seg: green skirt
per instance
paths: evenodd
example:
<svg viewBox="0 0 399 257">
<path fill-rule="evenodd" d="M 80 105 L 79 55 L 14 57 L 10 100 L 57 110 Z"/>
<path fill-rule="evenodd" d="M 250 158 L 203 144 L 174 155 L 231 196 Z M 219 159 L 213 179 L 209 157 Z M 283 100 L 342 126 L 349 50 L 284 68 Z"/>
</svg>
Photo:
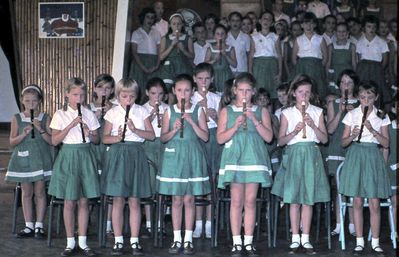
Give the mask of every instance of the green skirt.
<svg viewBox="0 0 399 257">
<path fill-rule="evenodd" d="M 162 158 L 163 154 L 164 145 L 161 143 L 160 138 L 156 138 L 154 141 L 150 141 L 146 140 L 143 147 L 148 159 L 152 161 L 155 165 L 156 167 L 151 166 L 153 165 L 149 165 L 151 188 L 154 189 L 156 188 L 156 176 L 161 169 Z"/>
<path fill-rule="evenodd" d="M 313 205 L 318 202 L 326 202 L 330 201 L 330 188 L 319 148 L 314 142 L 304 142 L 287 146 L 283 155 L 281 166 L 276 175 L 272 190 L 272 194 L 282 197 L 284 202 L 287 203 Z"/>
<path fill-rule="evenodd" d="M 156 71 L 152 73 L 149 74 L 145 73 L 135 61 L 134 59 L 133 59 L 130 65 L 129 78 L 134 79 L 138 84 L 140 88 L 140 92 L 144 93 L 145 91 L 147 81 L 152 78 L 158 76 L 158 72 Z M 158 57 L 157 55 L 147 54 L 138 54 L 139 57 L 141 61 L 146 68 L 151 68 L 157 65 Z"/>
<path fill-rule="evenodd" d="M 213 65 L 214 69 L 214 80 L 213 82 L 216 88 L 216 91 L 221 92 L 225 91 L 224 90 L 224 87 L 225 81 L 230 79 L 234 77 L 234 76 L 229 66 L 227 67 L 220 67 Z"/>
<path fill-rule="evenodd" d="M 265 88 L 270 94 L 271 98 L 277 98 L 277 92 L 276 90 L 278 85 L 276 85 L 275 78 L 278 73 L 278 60 L 274 57 L 255 57 L 253 63 L 253 74 L 256 80 L 256 88 Z"/>
<path fill-rule="evenodd" d="M 104 195 L 126 197 L 145 198 L 153 195 L 153 189 L 151 188 L 151 184 L 148 161 L 143 148 L 143 143 L 133 142 L 126 142 L 124 143 L 119 143 L 110 145 L 106 155 L 104 170 L 101 177 L 101 191 Z"/>
<path fill-rule="evenodd" d="M 325 70 L 321 59 L 310 57 L 305 57 L 303 58 L 298 58 L 298 59 L 295 72 L 296 75 L 301 74 L 305 74 L 309 76 L 314 80 L 317 85 L 317 92 L 321 99 L 324 99 L 327 93 L 327 85 L 325 75 Z"/>
<path fill-rule="evenodd" d="M 185 56 L 184 57 L 182 53 L 178 55 L 170 56 L 162 63 L 161 64 L 160 73 L 160 77 L 163 79 L 169 79 L 174 80 L 175 77 L 180 74 L 187 74 L 191 75 L 192 73 L 192 67 Z"/>
<path fill-rule="evenodd" d="M 91 148 L 96 158 L 98 170 L 98 173 L 101 175 L 103 169 L 105 154 L 107 146 L 102 143 L 98 144 L 90 144 L 91 146 Z"/>
<path fill-rule="evenodd" d="M 210 185 L 205 154 L 197 138 L 190 140 L 170 140 L 165 146 L 162 164 L 162 168 L 157 178 L 157 186 L 159 194 L 170 195 L 205 195 L 210 193 Z"/>
<path fill-rule="evenodd" d="M 46 181 L 49 180 L 52 174 L 53 167 L 51 151 L 49 145 L 43 141 L 32 140 L 32 141 L 24 143 L 19 145 L 14 149 L 9 162 L 5 180 L 11 182 L 34 182 L 44 180 Z"/>
<path fill-rule="evenodd" d="M 96 160 L 95 156 L 91 149 L 90 144 L 63 144 L 55 161 L 53 171 L 54 171 L 50 181 L 49 190 L 48 189 L 49 194 L 61 199 L 70 200 L 78 200 L 81 198 L 94 198 L 99 197 L 100 193 L 99 181 L 99 177 Z"/>
<path fill-rule="evenodd" d="M 201 139 L 200 142 L 205 152 L 208 168 L 211 172 L 212 175 L 214 176 L 218 173 L 220 165 L 221 156 L 222 150 L 222 146 L 217 143 L 216 136 L 216 129 L 218 128 L 213 128 L 209 129 L 209 139 L 207 142 L 203 142 Z"/>
<path fill-rule="evenodd" d="M 272 184 L 272 180 L 271 176 L 272 172 L 270 160 L 266 146 L 263 140 L 259 137 L 250 134 L 258 132 L 242 132 L 236 134 L 232 139 L 224 144 L 224 148 L 222 154 L 218 182 L 218 188 L 225 188 L 227 184 L 236 183 L 260 183 L 262 187 L 270 187 Z"/>
<path fill-rule="evenodd" d="M 391 92 L 389 87 L 385 86 L 385 78 L 384 71 L 382 67 L 380 62 L 368 60 L 362 60 L 358 63 L 356 72 L 361 80 L 371 80 L 378 84 L 379 89 L 378 87 L 379 92 L 378 93 L 383 96 L 383 101 L 386 102 L 390 100 L 392 96 L 391 97 Z"/>
<path fill-rule="evenodd" d="M 340 174 L 340 179 L 339 192 L 344 195 L 354 197 L 380 198 L 383 199 L 388 198 L 392 193 L 389 179 L 389 175 L 383 157 L 382 153 L 378 148 L 377 144 L 373 143 L 358 143 L 352 142 L 351 146 L 348 149 L 343 167 Z"/>
</svg>

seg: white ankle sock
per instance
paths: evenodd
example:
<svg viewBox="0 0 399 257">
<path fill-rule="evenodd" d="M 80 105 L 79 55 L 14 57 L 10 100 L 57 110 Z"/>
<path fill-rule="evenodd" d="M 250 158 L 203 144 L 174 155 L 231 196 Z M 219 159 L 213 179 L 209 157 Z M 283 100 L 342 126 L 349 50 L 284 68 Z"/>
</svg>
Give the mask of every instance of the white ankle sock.
<svg viewBox="0 0 399 257">
<path fill-rule="evenodd" d="M 112 231 L 112 224 L 111 220 L 107 220 L 106 229 L 107 233 L 108 232 Z"/>
<path fill-rule="evenodd" d="M 80 248 L 82 249 L 86 249 L 88 246 L 86 240 L 87 242 L 87 236 L 78 236 L 78 243 Z"/>
<path fill-rule="evenodd" d="M 115 236 L 114 240 L 115 238 L 115 244 L 118 243 L 122 243 L 123 244 L 124 243 L 124 239 L 123 236 Z"/>
<path fill-rule="evenodd" d="M 364 247 L 364 238 L 362 237 L 357 237 L 356 240 L 356 246 L 360 246 Z"/>
<path fill-rule="evenodd" d="M 202 220 L 196 220 L 195 223 L 195 231 L 202 231 L 202 227 L 203 223 Z"/>
<path fill-rule="evenodd" d="M 248 245 L 252 245 L 253 241 L 253 236 L 251 235 L 244 235 L 244 247 L 246 247 Z M 250 246 L 248 246 L 248 249 L 250 249 Z"/>
<path fill-rule="evenodd" d="M 374 238 L 372 237 L 371 243 L 372 249 L 374 249 L 377 251 L 381 251 L 382 249 L 381 250 L 377 248 L 378 249 L 375 249 L 375 248 L 380 246 L 379 242 L 379 238 Z"/>
<path fill-rule="evenodd" d="M 355 233 L 355 227 L 353 223 L 351 223 L 348 225 L 348 229 L 350 233 L 350 234 Z"/>
<path fill-rule="evenodd" d="M 301 245 L 305 248 L 313 248 L 309 241 L 309 234 L 302 234 L 301 237 Z"/>
<path fill-rule="evenodd" d="M 192 244 L 193 232 L 192 230 L 185 230 L 184 241 L 185 242 L 191 242 Z"/>
<path fill-rule="evenodd" d="M 238 236 L 232 236 L 233 242 L 233 246 L 236 245 L 238 245 L 238 247 L 237 247 L 240 251 L 242 248 L 242 240 L 241 235 L 236 235 Z"/>
<path fill-rule="evenodd" d="M 74 249 L 76 244 L 75 239 L 74 237 L 67 237 L 67 244 L 66 248 L 73 249 Z"/>
<path fill-rule="evenodd" d="M 35 229 L 38 228 L 43 228 L 43 222 L 36 222 L 35 225 Z"/>
<path fill-rule="evenodd" d="M 32 229 L 30 230 L 34 230 L 34 223 L 32 222 L 25 222 L 25 225 L 26 227 Z M 25 228 L 24 232 L 25 231 L 27 233 L 28 233 L 31 231 Z"/>
<path fill-rule="evenodd" d="M 151 221 L 146 221 L 146 227 L 150 232 L 151 230 Z"/>
<path fill-rule="evenodd" d="M 292 237 L 292 243 L 297 243 L 299 244 L 295 246 L 297 247 L 300 243 L 300 235 L 298 234 L 293 234 Z"/>
<path fill-rule="evenodd" d="M 205 229 L 206 233 L 211 233 L 211 221 L 209 221 L 207 220 L 205 224 Z"/>
<path fill-rule="evenodd" d="M 139 241 L 139 238 L 137 237 L 131 237 L 130 240 L 130 245 L 132 246 L 134 245 L 133 244 L 137 243 L 138 245 Z M 135 245 L 133 246 L 135 247 L 137 246 Z"/>
<path fill-rule="evenodd" d="M 335 231 L 338 235 L 340 232 L 340 228 L 341 230 L 340 223 L 336 223 L 336 226 L 334 230 L 332 231 Z"/>
<path fill-rule="evenodd" d="M 175 230 L 177 231 L 173 231 L 174 237 L 173 242 L 177 242 L 176 241 L 181 243 L 182 242 L 181 231 L 182 230 Z"/>
</svg>

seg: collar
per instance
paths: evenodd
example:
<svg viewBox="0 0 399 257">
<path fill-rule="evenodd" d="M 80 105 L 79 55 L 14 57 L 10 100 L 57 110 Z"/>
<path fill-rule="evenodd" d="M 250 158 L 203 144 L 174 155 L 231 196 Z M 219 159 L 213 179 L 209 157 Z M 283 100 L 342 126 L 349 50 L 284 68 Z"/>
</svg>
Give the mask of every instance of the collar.
<svg viewBox="0 0 399 257">
<path fill-rule="evenodd" d="M 187 35 L 185 34 L 183 34 L 179 36 L 179 41 L 184 41 L 185 40 Z M 172 34 L 168 34 L 170 35 L 168 36 L 170 40 L 173 40 L 177 37 Z"/>
</svg>

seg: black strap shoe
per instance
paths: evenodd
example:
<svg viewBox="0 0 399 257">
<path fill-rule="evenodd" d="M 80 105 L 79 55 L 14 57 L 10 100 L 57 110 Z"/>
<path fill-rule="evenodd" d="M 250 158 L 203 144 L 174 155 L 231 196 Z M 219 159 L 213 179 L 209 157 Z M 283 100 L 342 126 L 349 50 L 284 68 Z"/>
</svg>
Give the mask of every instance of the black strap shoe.
<svg viewBox="0 0 399 257">
<path fill-rule="evenodd" d="M 46 235 L 43 228 L 35 228 L 35 238 L 40 239 L 45 239 L 46 237 Z"/>
<path fill-rule="evenodd" d="M 254 244 L 248 244 L 244 246 L 245 251 L 247 255 L 247 256 L 252 257 L 257 257 L 259 256 L 256 251 L 256 248 L 252 245 Z"/>
<path fill-rule="evenodd" d="M 190 255 L 194 254 L 195 250 L 194 252 L 194 248 L 192 242 L 186 241 L 185 243 L 184 241 L 183 254 L 186 255 Z"/>
<path fill-rule="evenodd" d="M 68 248 L 68 247 L 64 249 L 63 252 L 62 251 L 60 255 L 64 257 L 67 256 L 74 256 L 76 253 L 76 248 Z"/>
<path fill-rule="evenodd" d="M 364 252 L 364 246 L 360 245 L 357 245 L 352 252 L 354 256 L 361 256 Z"/>
<path fill-rule="evenodd" d="M 96 252 L 89 247 L 87 247 L 84 249 L 83 249 L 79 247 L 81 252 L 83 253 L 83 255 L 91 257 L 89 256 L 96 256 L 97 254 Z"/>
<path fill-rule="evenodd" d="M 136 256 L 140 256 L 144 255 L 142 246 L 137 242 L 131 244 L 132 250 L 132 255 Z"/>
<path fill-rule="evenodd" d="M 35 233 L 34 230 L 28 227 L 26 227 L 20 231 L 17 235 L 17 238 L 25 238 L 34 237 Z"/>
<path fill-rule="evenodd" d="M 179 254 L 179 253 L 181 250 L 181 246 L 182 246 L 181 242 L 175 241 L 172 245 L 168 250 L 169 254 Z"/>
<path fill-rule="evenodd" d="M 307 242 L 303 244 L 303 248 L 304 248 L 306 254 L 308 255 L 312 255 L 316 254 L 316 253 L 313 247 L 310 242 Z"/>
<path fill-rule="evenodd" d="M 380 257 L 384 257 L 386 256 L 383 250 L 380 246 L 375 246 L 377 247 L 372 248 L 372 253 L 376 256 Z"/>
<path fill-rule="evenodd" d="M 119 243 L 115 243 L 112 250 L 111 251 L 111 255 L 114 256 L 119 256 L 123 254 L 123 244 L 118 242 Z"/>
<path fill-rule="evenodd" d="M 236 244 L 234 245 L 233 246 L 233 250 L 232 248 L 231 255 L 229 256 L 234 257 L 241 257 L 242 255 L 242 245 L 238 245 Z"/>
</svg>

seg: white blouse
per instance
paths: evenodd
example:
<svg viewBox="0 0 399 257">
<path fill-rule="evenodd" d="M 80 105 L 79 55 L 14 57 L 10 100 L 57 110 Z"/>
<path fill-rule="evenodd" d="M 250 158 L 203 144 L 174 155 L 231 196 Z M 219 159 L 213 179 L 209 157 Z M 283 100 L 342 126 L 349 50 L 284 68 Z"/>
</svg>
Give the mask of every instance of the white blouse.
<svg viewBox="0 0 399 257">
<path fill-rule="evenodd" d="M 370 41 L 364 36 L 362 36 L 359 40 L 356 45 L 356 52 L 360 55 L 360 59 L 363 60 L 370 60 L 378 62 L 382 62 L 382 57 L 384 53 L 389 52 L 389 49 L 387 43 L 382 39 L 378 36 L 376 36 Z"/>
<path fill-rule="evenodd" d="M 118 135 L 118 131 L 120 127 L 123 129 L 125 121 L 125 117 L 126 113 L 125 109 L 119 104 L 110 109 L 105 115 L 104 119 L 112 124 L 112 128 L 111 135 L 116 136 Z M 129 112 L 129 119 L 131 119 L 133 123 L 136 128 L 141 130 L 145 130 L 145 126 L 144 121 L 150 114 L 146 108 L 140 105 L 134 104 L 131 108 Z M 140 137 L 136 134 L 131 131 L 127 125 L 125 136 L 125 141 L 144 142 L 144 139 Z"/>
<path fill-rule="evenodd" d="M 231 70 L 234 72 L 247 72 L 248 70 L 248 53 L 250 50 L 250 45 L 251 43 L 250 36 L 241 31 L 240 31 L 236 39 L 229 31 L 226 39 L 226 43 L 229 45 L 234 47 L 236 56 L 237 63 L 237 67 L 235 68 L 230 66 Z"/>
<path fill-rule="evenodd" d="M 298 37 L 297 36 L 298 51 L 297 56 L 301 58 L 306 57 L 312 57 L 322 59 L 321 45 L 323 38 L 323 37 L 317 34 L 313 35 L 310 40 L 304 34 Z"/>
<path fill-rule="evenodd" d="M 206 99 L 207 97 L 207 107 L 210 108 L 215 109 L 218 113 L 219 108 L 220 100 L 221 102 L 221 97 L 218 95 L 212 92 L 207 92 Z M 196 91 L 191 98 L 191 101 L 193 105 L 196 105 L 199 101 L 203 100 L 203 97 Z M 209 128 L 216 128 L 217 126 L 217 122 L 215 121 L 209 116 L 209 122 L 207 122 L 208 129 Z"/>
<path fill-rule="evenodd" d="M 158 128 L 158 120 L 156 116 L 152 121 L 152 123 L 151 123 L 156 136 L 156 137 L 160 137 L 162 128 Z M 160 106 L 159 107 L 159 114 L 162 115 L 166 112 L 165 111 L 170 107 L 168 105 L 162 102 Z M 143 105 L 144 109 L 145 107 L 150 114 L 154 108 L 154 107 L 149 104 L 149 102 L 148 102 Z M 162 126 L 162 120 L 161 118 L 160 123 Z"/>
<path fill-rule="evenodd" d="M 141 27 L 136 30 L 133 33 L 131 38 L 131 42 L 136 44 L 137 46 L 137 53 L 144 54 L 148 54 L 157 55 L 157 50 L 158 46 L 160 43 L 161 36 L 159 32 L 154 28 L 151 28 L 150 32 L 147 35 L 147 32 Z"/>
<path fill-rule="evenodd" d="M 351 127 L 351 131 L 353 130 L 356 125 L 360 130 L 363 113 L 361 107 L 362 106 L 360 106 L 347 113 L 342 121 L 344 124 Z M 374 130 L 381 132 L 381 127 L 389 125 L 391 123 L 387 115 L 386 115 L 384 119 L 379 118 L 377 115 L 377 110 L 374 106 L 372 111 L 369 115 L 366 120 L 370 121 L 371 124 Z M 378 140 L 374 137 L 370 131 L 364 125 L 362 135 L 360 141 L 363 142 L 374 143 L 379 144 Z M 357 141 L 359 137 L 357 137 L 352 141 Z"/>
<path fill-rule="evenodd" d="M 254 57 L 276 57 L 277 59 L 278 55 L 276 49 L 276 43 L 278 40 L 278 35 L 272 32 L 270 32 L 265 36 L 261 33 L 257 33 L 251 36 L 254 42 L 255 50 Z"/>
<path fill-rule="evenodd" d="M 204 46 L 202 46 L 196 42 L 193 44 L 194 50 L 194 58 L 193 63 L 196 65 L 205 61 L 205 58 L 207 50 L 210 45 L 207 41 Z"/>
<path fill-rule="evenodd" d="M 303 122 L 303 117 L 301 111 L 294 106 L 293 107 L 289 107 L 283 110 L 281 115 L 284 115 L 288 121 L 288 125 L 287 129 L 286 134 L 288 134 L 294 131 L 296 126 L 299 122 Z M 318 143 L 320 142 L 316 135 L 314 131 L 310 126 L 306 125 L 306 138 L 302 138 L 302 131 L 293 137 L 286 145 L 291 145 L 300 142 L 314 142 Z M 320 118 L 323 118 L 322 113 L 322 109 L 316 106 L 309 104 L 306 110 L 306 112 L 312 119 L 317 127 L 320 122 Z"/>
<path fill-rule="evenodd" d="M 52 119 L 50 126 L 51 129 L 60 130 L 64 130 L 78 115 L 78 111 L 73 109 L 68 105 L 67 111 L 57 110 Z M 82 117 L 83 123 L 85 123 L 91 131 L 98 129 L 100 125 L 94 113 L 90 110 L 83 106 L 81 107 Z M 68 133 L 65 137 L 62 142 L 65 144 L 78 144 L 83 143 L 82 137 L 82 133 L 81 128 L 79 123 L 76 126 L 70 129 Z M 89 143 L 90 141 L 89 137 L 86 137 L 86 143 Z"/>
</svg>

